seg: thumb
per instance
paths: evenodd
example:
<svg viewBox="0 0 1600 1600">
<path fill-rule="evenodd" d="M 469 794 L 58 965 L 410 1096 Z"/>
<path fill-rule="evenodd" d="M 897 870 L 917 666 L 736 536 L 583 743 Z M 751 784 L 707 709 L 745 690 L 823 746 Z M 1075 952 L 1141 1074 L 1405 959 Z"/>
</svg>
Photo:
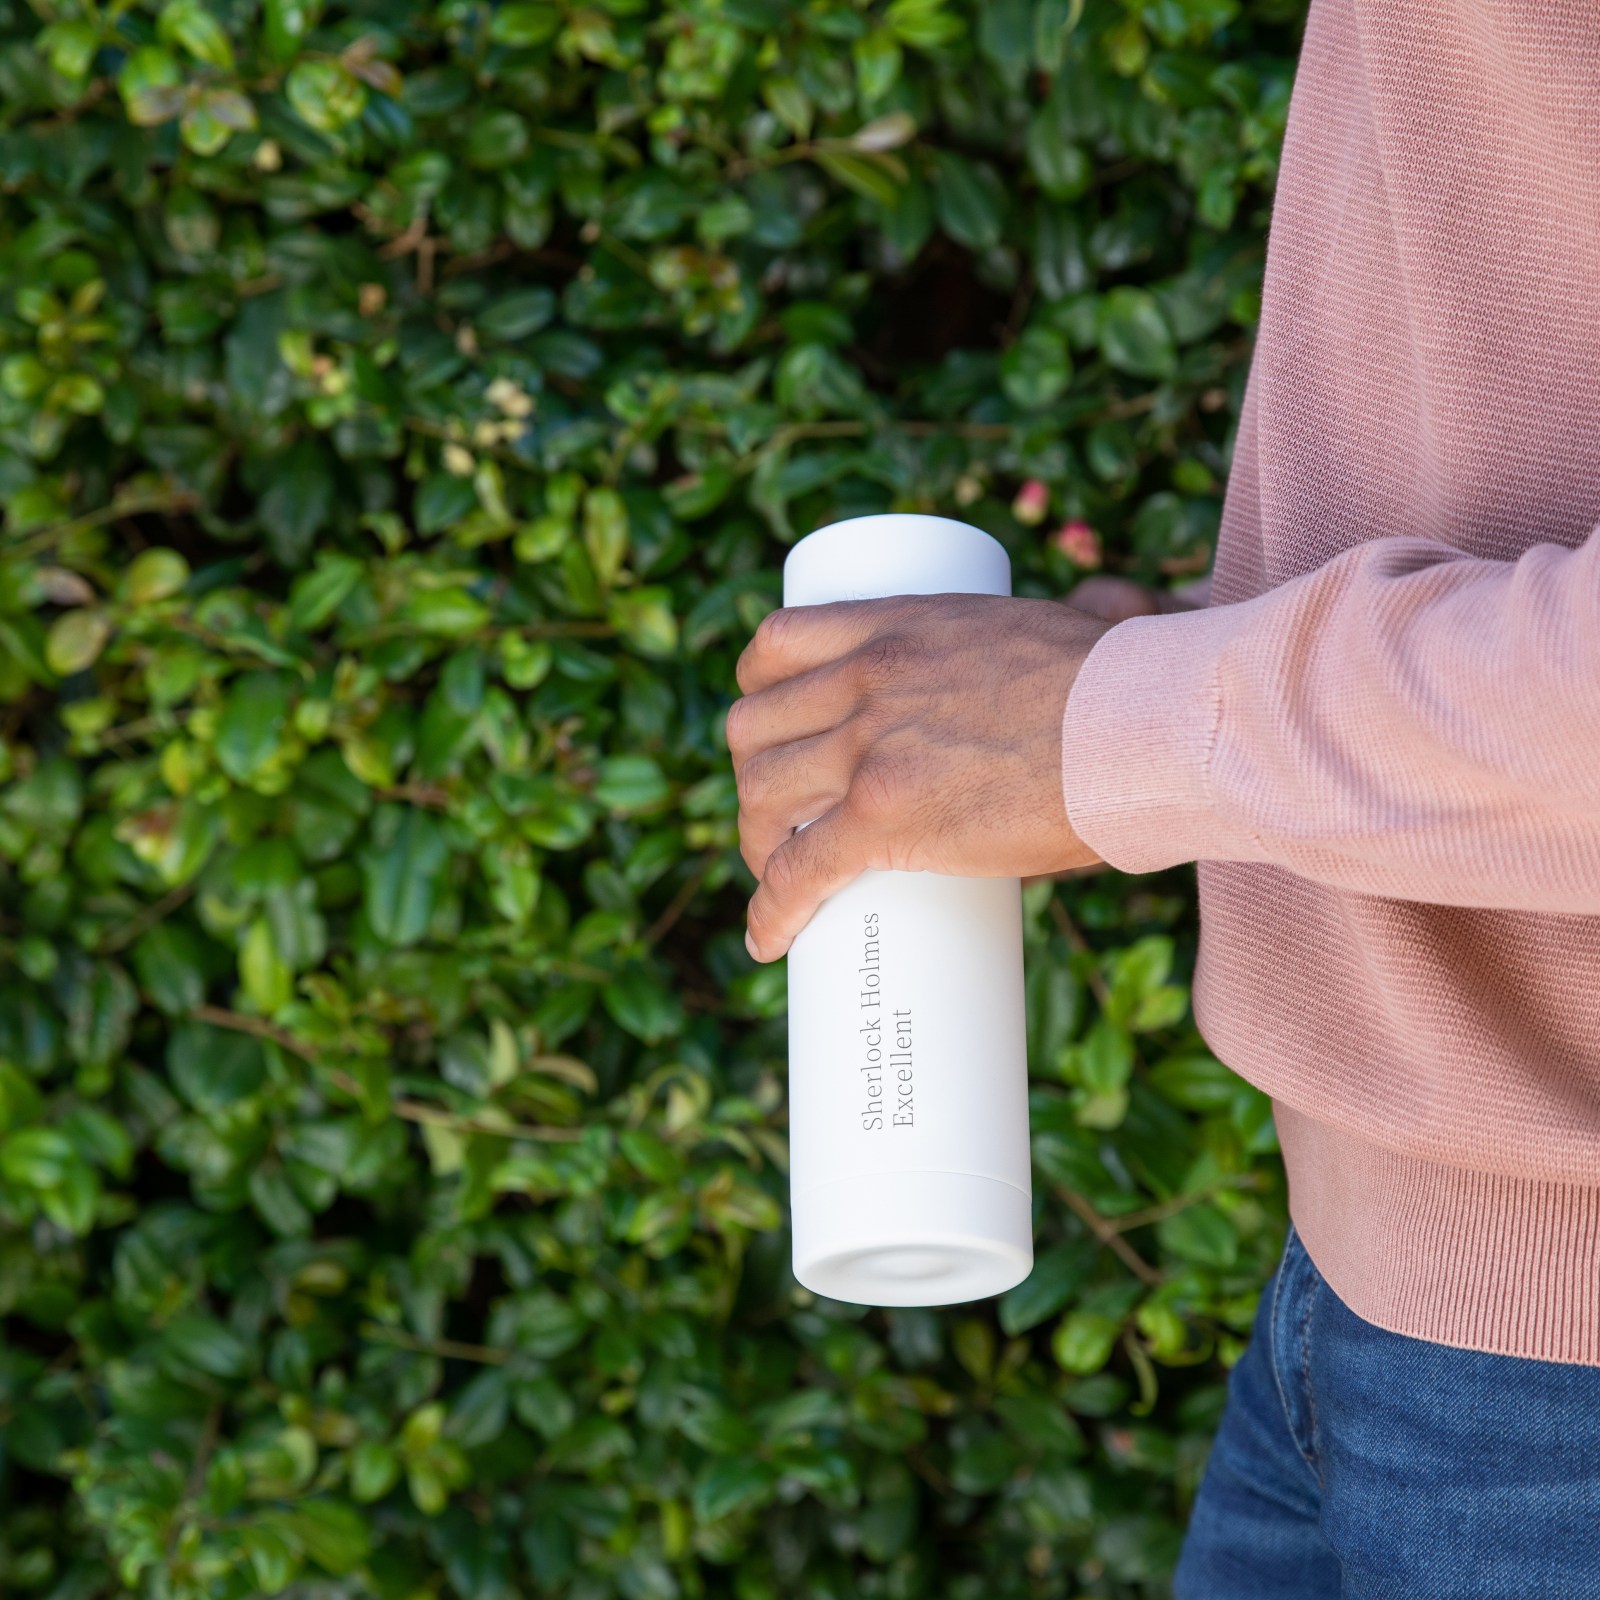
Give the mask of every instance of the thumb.
<svg viewBox="0 0 1600 1600">
<path fill-rule="evenodd" d="M 1117 623 L 1133 617 L 1157 614 L 1160 608 L 1159 598 L 1153 590 L 1132 580 L 1109 575 L 1097 575 L 1081 580 L 1066 597 L 1066 605 L 1108 622 Z"/>
</svg>

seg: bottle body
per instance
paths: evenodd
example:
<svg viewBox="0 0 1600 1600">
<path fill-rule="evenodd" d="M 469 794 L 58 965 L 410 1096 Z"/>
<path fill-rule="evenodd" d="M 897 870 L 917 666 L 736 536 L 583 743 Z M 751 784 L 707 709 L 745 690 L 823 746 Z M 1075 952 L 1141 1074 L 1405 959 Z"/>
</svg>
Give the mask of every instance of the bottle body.
<svg viewBox="0 0 1600 1600">
<path fill-rule="evenodd" d="M 832 1298 L 877 1305 L 935 1305 L 999 1294 L 1025 1277 L 1033 1264 L 1020 890 L 1019 880 L 876 871 L 866 873 L 828 900 L 794 942 L 788 955 L 791 1183 L 795 1274 L 802 1284 Z M 786 605 L 914 593 L 1010 593 L 1009 564 L 999 544 L 972 527 L 938 518 L 891 514 L 832 525 L 797 544 L 784 568 Z"/>
</svg>

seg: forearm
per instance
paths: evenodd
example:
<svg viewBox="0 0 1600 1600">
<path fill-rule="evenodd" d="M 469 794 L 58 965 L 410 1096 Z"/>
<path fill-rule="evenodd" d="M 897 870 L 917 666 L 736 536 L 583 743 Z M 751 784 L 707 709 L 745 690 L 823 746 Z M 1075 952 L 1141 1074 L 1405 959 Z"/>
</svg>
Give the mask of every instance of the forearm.
<svg viewBox="0 0 1600 1600">
<path fill-rule="evenodd" d="M 1236 606 L 1125 621 L 1098 644 L 1077 678 L 1063 723 L 1063 778 L 1069 818 L 1084 841 L 1111 864 L 1138 872 L 1193 859 L 1263 860 L 1341 888 L 1412 900 L 1552 912 L 1600 913 L 1600 537 L 1575 550 L 1539 545 L 1515 563 L 1480 561 L 1422 539 L 1383 539 L 1356 547 L 1319 570 Z"/>
</svg>

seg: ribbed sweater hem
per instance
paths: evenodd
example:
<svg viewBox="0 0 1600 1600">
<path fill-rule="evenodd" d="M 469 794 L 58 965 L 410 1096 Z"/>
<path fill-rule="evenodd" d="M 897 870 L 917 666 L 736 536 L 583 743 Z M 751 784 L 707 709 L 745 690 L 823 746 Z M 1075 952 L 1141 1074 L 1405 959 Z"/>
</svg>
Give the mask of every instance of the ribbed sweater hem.
<svg viewBox="0 0 1600 1600">
<path fill-rule="evenodd" d="M 1337 1296 L 1359 1317 L 1393 1332 L 1458 1348 L 1526 1358 L 1600 1366 L 1600 1181 L 1593 1186 L 1491 1174 L 1437 1163 L 1389 1150 L 1276 1102 L 1273 1107 L 1290 1180 L 1290 1214 L 1311 1258 Z"/>
</svg>

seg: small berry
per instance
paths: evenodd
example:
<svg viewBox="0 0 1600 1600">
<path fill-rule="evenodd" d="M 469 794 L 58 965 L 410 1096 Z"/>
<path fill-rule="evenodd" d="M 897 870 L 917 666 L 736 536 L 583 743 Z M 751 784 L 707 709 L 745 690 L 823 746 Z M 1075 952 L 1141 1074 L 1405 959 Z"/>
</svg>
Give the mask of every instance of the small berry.
<svg viewBox="0 0 1600 1600">
<path fill-rule="evenodd" d="M 1044 520 L 1049 508 L 1050 489 L 1041 479 L 1028 479 L 1020 488 L 1012 504 L 1013 516 L 1025 526 L 1035 526 Z"/>
<path fill-rule="evenodd" d="M 1087 523 L 1079 518 L 1063 522 L 1052 537 L 1052 544 L 1075 564 L 1086 569 L 1097 569 L 1103 564 L 1103 550 L 1099 534 Z"/>
</svg>

